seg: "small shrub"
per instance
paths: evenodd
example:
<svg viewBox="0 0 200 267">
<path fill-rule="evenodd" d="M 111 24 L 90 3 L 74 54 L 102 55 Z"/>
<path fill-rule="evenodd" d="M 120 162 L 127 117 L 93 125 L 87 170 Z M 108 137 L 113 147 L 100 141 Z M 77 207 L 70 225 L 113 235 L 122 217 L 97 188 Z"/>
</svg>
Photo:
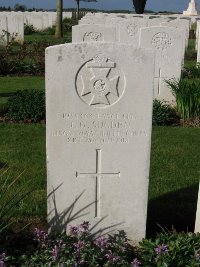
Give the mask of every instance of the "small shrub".
<svg viewBox="0 0 200 267">
<path fill-rule="evenodd" d="M 196 60 L 197 58 L 197 52 L 194 50 L 187 50 L 185 54 L 185 60 Z"/>
<path fill-rule="evenodd" d="M 153 103 L 153 125 L 158 126 L 166 126 L 171 125 L 173 124 L 179 120 L 179 118 L 175 109 L 175 108 L 172 107 L 163 102 L 156 99 L 155 99 Z"/>
<path fill-rule="evenodd" d="M 173 79 L 166 81 L 166 82 L 171 90 L 176 99 L 177 107 L 177 109 L 180 115 L 183 120 L 191 119 L 195 118 L 200 117 L 200 81 L 198 80 L 181 79 L 178 81 L 174 79 Z"/>
<path fill-rule="evenodd" d="M 38 90 L 25 90 L 23 91 L 18 91 L 14 97 L 10 97 L 8 101 L 8 111 L 7 115 L 8 119 L 16 121 L 31 122 L 39 122 L 45 119 L 45 95 L 44 91 Z"/>
<path fill-rule="evenodd" d="M 188 66 L 185 66 L 182 71 L 182 79 L 186 78 L 191 79 L 200 78 L 200 64 L 196 64 L 196 61 L 195 63 Z"/>
<path fill-rule="evenodd" d="M 65 18 L 63 21 L 63 31 L 65 32 L 72 31 L 72 26 L 74 26 L 78 24 L 78 20 L 75 18 Z"/>
<path fill-rule="evenodd" d="M 84 222 L 80 225 L 76 226 L 71 226 L 70 229 L 69 234 L 62 234 L 52 239 L 47 233 L 37 228 L 35 230 L 35 241 L 37 244 L 37 250 L 31 255 L 25 255 L 19 259 L 21 267 L 29 266 L 30 267 L 46 267 L 53 266 L 51 267 L 63 266 L 68 267 L 77 266 L 90 267 L 88 266 L 104 267 L 112 267 L 116 266 L 123 267 L 139 267 L 139 262 L 136 257 L 133 248 L 128 243 L 126 236 L 122 232 L 112 237 L 106 237 L 102 236 L 98 237 L 93 236 L 90 231 L 90 225 L 88 222 Z M 3 254 L 3 259 L 5 263 L 10 263 L 14 264 L 15 263 Z"/>
<path fill-rule="evenodd" d="M 143 240 L 140 245 L 140 260 L 143 264 L 140 266 L 157 267 L 166 267 L 170 266 L 177 267 L 195 267 L 200 266 L 200 234 L 186 233 L 179 233 L 181 234 L 175 233 L 172 234 L 168 233 L 160 233 L 155 241 L 149 240 Z"/>
<path fill-rule="evenodd" d="M 7 266 L 16 266 L 16 261 L 20 267 L 50 267 L 70 267 L 74 266 L 81 267 L 112 267 L 116 266 L 121 267 L 200 267 L 200 234 L 186 233 L 161 233 L 153 240 L 144 238 L 138 247 L 134 247 L 129 244 L 125 232 L 120 232 L 114 236 L 101 236 L 95 237 L 90 231 L 91 228 L 89 222 L 84 222 L 80 225 L 76 226 L 70 226 L 69 233 L 67 234 L 63 233 L 54 238 L 50 236 L 45 232 L 37 228 L 35 230 L 35 236 L 34 240 L 36 247 L 35 252 L 31 251 L 15 259 L 6 255 L 6 251 L 1 251 L 0 260 Z"/>
<path fill-rule="evenodd" d="M 22 45 L 16 44 L 12 42 L 8 45 L 4 47 L 0 47 L 0 74 L 1 76 L 10 75 L 27 75 L 25 74 L 34 75 L 40 75 L 44 73 L 45 65 L 45 48 L 50 45 L 49 43 L 45 42 L 37 43 L 39 42 L 25 43 Z"/>
<path fill-rule="evenodd" d="M 49 27 L 41 31 L 38 31 L 38 34 L 41 35 L 54 35 L 55 33 L 55 26 L 51 27 Z"/>
<path fill-rule="evenodd" d="M 36 30 L 33 25 L 25 24 L 24 27 L 24 34 L 26 35 L 30 35 L 36 33 Z"/>
</svg>

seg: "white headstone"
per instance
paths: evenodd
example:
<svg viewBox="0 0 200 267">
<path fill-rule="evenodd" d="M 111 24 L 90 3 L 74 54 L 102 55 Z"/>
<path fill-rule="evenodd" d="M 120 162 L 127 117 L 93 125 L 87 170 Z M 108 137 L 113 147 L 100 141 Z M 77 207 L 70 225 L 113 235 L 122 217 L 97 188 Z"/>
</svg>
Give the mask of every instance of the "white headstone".
<svg viewBox="0 0 200 267">
<path fill-rule="evenodd" d="M 116 40 L 116 27 L 112 26 L 101 25 L 91 24 L 84 24 L 86 25 L 81 25 L 73 26 L 72 29 L 72 42 L 93 42 L 98 41 L 115 42 Z"/>
<path fill-rule="evenodd" d="M 43 30 L 43 19 L 40 13 L 38 12 L 39 13 L 35 12 L 28 12 L 31 13 L 26 15 L 27 20 L 27 24 L 29 25 L 33 25 L 33 27 L 37 30 Z"/>
<path fill-rule="evenodd" d="M 195 229 L 195 233 L 200 233 L 200 186 L 199 188 L 199 192 L 198 196 L 197 209 L 196 216 Z"/>
<path fill-rule="evenodd" d="M 46 29 L 52 26 L 50 23 L 49 18 L 49 16 L 47 12 L 45 12 L 42 14 L 43 24 L 43 29 Z"/>
<path fill-rule="evenodd" d="M 0 45 L 7 45 L 8 41 L 8 32 L 7 23 L 7 19 L 6 15 L 1 15 L 0 18 Z"/>
<path fill-rule="evenodd" d="M 7 15 L 8 28 L 9 36 L 9 41 L 14 40 L 20 43 L 23 43 L 24 41 L 24 18 L 23 14 L 19 14 L 15 12 L 11 13 Z"/>
<path fill-rule="evenodd" d="M 131 46 L 119 43 L 85 42 L 78 44 L 68 44 L 51 47 L 46 50 L 46 91 L 47 123 L 47 158 L 48 180 L 48 220 L 51 230 L 64 230 L 71 224 L 78 224 L 84 221 L 89 221 L 94 227 L 93 231 L 105 233 L 120 230 L 124 230 L 132 241 L 137 242 L 145 237 L 147 206 L 152 116 L 154 64 L 154 55 L 151 50 L 143 49 L 135 49 Z"/>
<path fill-rule="evenodd" d="M 140 29 L 144 27 L 147 27 L 147 20 L 143 19 L 133 18 L 135 19 L 128 19 L 124 21 L 120 21 L 119 24 L 119 41 L 123 43 L 127 43 L 131 44 L 135 47 L 139 47 L 139 41 Z"/>
<path fill-rule="evenodd" d="M 175 101 L 174 97 L 165 82 L 165 80 L 172 79 L 172 78 L 179 79 L 181 75 L 183 44 L 184 37 L 183 32 L 173 27 L 165 27 L 159 26 L 161 27 L 153 27 L 145 28 L 141 29 L 140 46 L 143 47 L 154 49 L 155 53 L 155 73 L 154 92 L 154 96 L 156 99 L 163 100 L 170 102 Z"/>
</svg>

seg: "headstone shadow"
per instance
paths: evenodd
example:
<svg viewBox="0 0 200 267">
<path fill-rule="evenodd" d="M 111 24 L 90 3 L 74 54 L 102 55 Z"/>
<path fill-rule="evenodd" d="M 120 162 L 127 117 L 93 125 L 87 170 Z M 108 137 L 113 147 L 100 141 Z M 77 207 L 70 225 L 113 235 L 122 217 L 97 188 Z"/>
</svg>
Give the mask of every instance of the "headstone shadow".
<svg viewBox="0 0 200 267">
<path fill-rule="evenodd" d="M 84 191 L 61 213 L 58 212 L 56 201 L 55 192 L 63 185 L 61 184 L 56 188 L 52 190 L 52 191 L 48 196 L 48 198 L 53 198 L 54 208 L 48 215 L 48 217 L 52 218 L 49 222 L 49 226 L 51 226 L 50 231 L 51 234 L 53 234 L 61 232 L 65 232 L 69 225 L 75 225 L 74 221 L 79 218 L 84 217 L 89 214 L 89 212 L 88 208 L 95 204 L 95 201 L 87 204 L 89 205 L 84 206 L 80 209 L 78 211 L 74 211 L 76 205 L 79 200 L 80 202 L 83 195 L 84 195 Z M 92 234 L 91 237 L 94 238 L 98 235 L 99 236 L 106 235 L 110 234 L 115 231 L 115 233 L 117 229 L 116 227 L 126 222 L 123 222 L 119 223 L 105 227 L 99 227 L 99 224 L 109 215 L 107 215 L 98 220 L 97 224 L 92 225 L 91 230 Z M 53 217 L 52 213 L 54 213 Z M 95 229 L 98 228 L 97 230 Z"/>
<path fill-rule="evenodd" d="M 179 232 L 184 231 L 188 231 L 193 232 L 194 230 L 197 203 L 199 184 L 192 185 L 193 186 L 169 193 L 149 201 L 148 207 L 147 224 L 147 237 L 154 237 L 158 233 L 162 231 L 162 229 L 170 231 L 175 230 Z"/>
</svg>

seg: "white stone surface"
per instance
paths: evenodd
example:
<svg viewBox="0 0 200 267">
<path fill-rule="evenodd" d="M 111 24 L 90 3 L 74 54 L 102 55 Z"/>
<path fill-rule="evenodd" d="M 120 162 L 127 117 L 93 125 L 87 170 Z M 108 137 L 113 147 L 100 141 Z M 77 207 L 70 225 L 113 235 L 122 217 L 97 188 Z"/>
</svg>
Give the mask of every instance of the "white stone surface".
<svg viewBox="0 0 200 267">
<path fill-rule="evenodd" d="M 127 19 L 124 21 L 120 21 L 119 24 L 119 42 L 132 44 L 135 47 L 139 47 L 139 43 L 140 29 L 144 27 L 147 27 L 147 20 L 143 19 L 133 18 L 135 19 Z"/>
<path fill-rule="evenodd" d="M 176 79 L 180 79 L 181 71 L 182 59 L 183 53 L 182 55 L 183 41 L 184 37 L 182 31 L 177 29 L 174 27 L 169 27 L 162 26 L 158 27 L 154 27 L 146 28 L 141 29 L 140 43 L 140 47 L 144 47 L 154 49 L 155 53 L 155 71 L 154 94 L 154 98 L 171 102 L 175 100 L 170 90 L 167 86 L 165 82 L 166 79 L 170 79 L 174 78 Z"/>
<path fill-rule="evenodd" d="M 32 11 L 34 12 L 23 12 L 24 16 L 24 20 L 27 25 L 33 25 L 34 28 L 38 30 L 43 30 L 50 27 L 54 26 L 56 22 L 56 16 L 57 16 L 56 12 L 38 12 Z M 72 16 L 72 12 L 63 12 L 63 18 L 71 18 Z"/>
<path fill-rule="evenodd" d="M 185 21 L 181 20 L 176 20 L 168 22 L 164 23 L 161 23 L 161 26 L 174 27 L 178 30 L 179 30 L 183 33 L 181 33 L 182 39 L 182 58 L 184 62 L 185 51 L 188 45 L 189 37 L 189 30 L 190 30 L 189 26 L 189 22 L 184 20 Z"/>
<path fill-rule="evenodd" d="M 195 47 L 197 51 L 197 63 L 199 63 L 200 61 L 200 20 L 198 21 L 197 21 L 196 36 L 196 42 Z"/>
<path fill-rule="evenodd" d="M 116 27 L 112 26 L 100 25 L 92 24 L 94 25 L 86 24 L 85 25 L 81 25 L 73 26 L 72 29 L 72 42 L 92 42 L 99 41 L 114 42 L 117 40 L 116 35 Z"/>
<path fill-rule="evenodd" d="M 199 191 L 197 205 L 196 217 L 195 228 L 195 233 L 200 233 L 200 188 L 199 186 Z"/>
<path fill-rule="evenodd" d="M 23 15 L 19 13 L 19 14 L 14 12 L 12 13 L 11 11 L 11 13 L 7 15 L 8 30 L 9 34 L 9 41 L 14 40 L 20 43 L 23 43 L 24 41 L 24 17 Z"/>
<path fill-rule="evenodd" d="M 67 44 L 51 47 L 46 50 L 46 96 L 47 118 L 47 158 L 48 180 L 48 220 L 51 230 L 64 230 L 70 225 L 75 225 L 88 220 L 94 227 L 92 232 L 113 233 L 117 230 L 124 230 L 133 242 L 139 242 L 145 235 L 148 192 L 148 184 L 151 138 L 154 65 L 154 55 L 152 50 L 142 49 L 135 49 L 130 45 L 116 43 L 88 42 L 77 44 Z"/>
<path fill-rule="evenodd" d="M 45 29 L 44 24 L 43 13 L 42 15 L 40 11 L 40 13 L 38 12 L 30 12 L 25 14 L 26 19 L 26 23 L 27 25 L 31 25 L 37 30 L 41 30 Z"/>
<path fill-rule="evenodd" d="M 199 36 L 200 22 L 198 19 L 196 29 L 196 38 L 195 49 L 198 50 L 198 46 Z"/>
<path fill-rule="evenodd" d="M 187 15 L 191 16 L 195 15 L 194 16 L 198 15 L 197 6 L 196 1 L 195 0 L 191 0 L 189 4 L 188 9 L 185 11 L 183 11 L 183 15 Z"/>
<path fill-rule="evenodd" d="M 6 15 L 1 15 L 0 18 L 0 45 L 7 45 L 8 41 L 8 37 L 7 30 L 8 32 L 7 25 L 7 19 Z"/>
</svg>

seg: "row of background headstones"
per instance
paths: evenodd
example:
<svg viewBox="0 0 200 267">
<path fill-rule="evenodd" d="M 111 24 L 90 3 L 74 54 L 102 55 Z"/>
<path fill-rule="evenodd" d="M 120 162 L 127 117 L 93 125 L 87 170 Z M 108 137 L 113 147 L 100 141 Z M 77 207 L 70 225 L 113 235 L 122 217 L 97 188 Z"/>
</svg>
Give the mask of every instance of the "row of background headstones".
<svg viewBox="0 0 200 267">
<path fill-rule="evenodd" d="M 150 32 L 150 40 L 154 34 L 155 36 L 155 31 L 163 32 L 164 31 L 170 33 L 174 32 L 172 41 L 173 47 L 171 54 L 167 54 L 163 57 L 155 50 L 156 56 L 155 65 L 154 92 L 154 98 L 160 99 L 166 101 L 174 100 L 171 95 L 163 93 L 169 90 L 164 81 L 159 85 L 160 82 L 160 74 L 165 76 L 163 80 L 172 78 L 180 79 L 181 71 L 181 66 L 183 66 L 185 50 L 188 46 L 189 32 L 192 23 L 197 22 L 196 36 L 197 63 L 200 63 L 200 20 L 196 17 L 192 17 L 192 19 L 185 18 L 184 20 L 182 16 L 172 16 L 168 17 L 164 16 L 136 15 L 133 19 L 133 15 L 115 14 L 111 15 L 105 14 L 87 14 L 84 18 L 79 21 L 80 26 L 73 26 L 72 38 L 73 42 L 88 41 L 98 41 L 115 41 L 129 43 L 136 47 L 152 47 L 150 42 L 146 39 L 148 31 Z M 195 228 L 195 232 L 200 232 L 200 189 L 199 191 L 196 220 Z M 185 44 L 183 47 L 182 62 L 176 58 L 177 54 L 181 49 L 181 43 L 184 43 L 180 35 L 180 29 L 185 36 Z M 127 32 L 128 26 L 133 22 L 138 25 L 137 32 L 131 34 Z M 159 86 L 161 86 L 162 91 L 160 95 L 155 93 L 155 92 Z M 168 72 L 168 76 L 164 67 L 163 69 L 162 62 L 167 68 Z M 168 29 L 166 27 L 172 27 L 176 27 L 176 30 Z M 148 30 L 142 27 L 152 27 Z M 166 28 L 161 27 L 157 28 L 158 24 Z M 104 32 L 104 39 L 102 36 L 101 32 Z M 93 34 L 95 30 L 96 34 Z M 179 40 L 181 42 L 175 42 Z"/>
<path fill-rule="evenodd" d="M 35 29 L 40 31 L 49 28 L 53 27 L 56 23 L 56 16 L 57 16 L 56 12 L 0 12 L 0 28 L 1 44 L 6 44 L 13 39 L 19 43 L 23 43 L 24 41 L 24 24 L 28 25 L 32 25 Z M 72 12 L 63 12 L 63 18 L 72 18 L 73 14 Z"/>
<path fill-rule="evenodd" d="M 185 50 L 188 46 L 189 32 L 191 25 L 191 21 L 187 19 L 174 19 L 164 16 L 161 17 L 157 16 L 138 16 L 119 14 L 87 14 L 84 18 L 79 21 L 79 25 L 72 28 L 72 42 L 81 42 L 85 41 L 87 42 L 100 41 L 126 43 L 130 44 L 134 47 L 137 48 L 141 47 L 154 49 L 155 55 L 155 68 L 154 91 L 154 98 L 170 102 L 176 101 L 170 90 L 164 80 L 173 79 L 180 79 L 181 71 L 184 61 Z M 154 43 L 152 43 L 153 37 L 154 39 Z"/>
<path fill-rule="evenodd" d="M 24 28 L 23 24 L 32 25 L 35 29 L 39 30 L 43 30 L 56 24 L 56 12 L 16 12 L 0 12 L 0 35 L 5 37 L 0 41 L 6 43 L 10 40 L 13 36 L 15 40 L 20 42 L 20 43 L 24 41 Z M 168 16 L 164 15 L 136 15 L 134 16 L 139 18 L 154 19 L 159 19 L 163 18 L 164 21 L 167 18 L 172 20 L 175 19 L 186 19 L 190 21 L 196 21 L 197 17 L 188 17 L 180 15 L 172 15 Z M 76 17 L 76 12 L 63 12 L 63 18 L 67 18 Z M 102 13 L 95 13 L 96 20 L 98 16 L 102 16 Z M 11 35 L 9 38 L 3 33 L 7 32 Z M 121 14 L 115 15 L 117 16 L 125 17 L 127 15 Z M 80 17 L 84 15 L 87 12 L 82 12 Z M 95 16 L 88 12 L 88 16 Z M 85 21 L 82 19 L 81 23 Z"/>
</svg>

